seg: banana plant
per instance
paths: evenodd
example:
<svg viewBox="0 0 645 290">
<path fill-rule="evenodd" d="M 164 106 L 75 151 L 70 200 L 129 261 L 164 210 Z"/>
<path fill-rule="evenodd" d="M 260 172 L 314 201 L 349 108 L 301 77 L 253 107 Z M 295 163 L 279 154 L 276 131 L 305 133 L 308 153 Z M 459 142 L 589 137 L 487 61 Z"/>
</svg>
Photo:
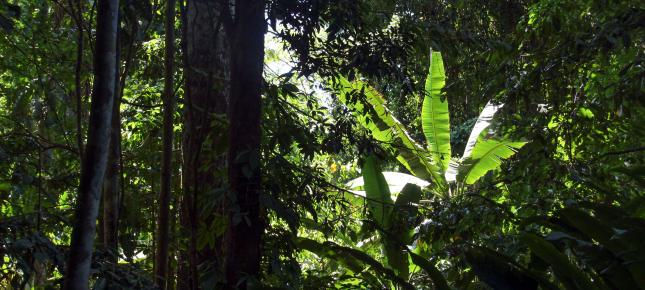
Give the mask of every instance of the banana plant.
<svg viewBox="0 0 645 290">
<path fill-rule="evenodd" d="M 437 289 L 449 289 L 444 278 L 434 264 L 408 247 L 414 242 L 414 230 L 418 204 L 422 196 L 422 188 L 428 188 L 433 192 L 448 195 L 453 183 L 473 184 L 488 172 L 499 168 L 501 160 L 511 157 L 525 142 L 489 139 L 486 130 L 490 125 L 494 115 L 503 105 L 489 102 L 480 115 L 471 133 L 463 155 L 458 159 L 452 158 L 450 143 L 450 116 L 447 100 L 440 95 L 445 83 L 445 72 L 440 52 L 433 52 L 424 88 L 424 97 L 422 109 L 422 127 L 427 143 L 426 147 L 419 145 L 410 135 L 403 124 L 397 120 L 387 107 L 384 99 L 379 92 L 360 80 L 350 81 L 346 78 L 340 77 L 336 79 L 339 100 L 351 109 L 359 123 L 370 132 L 375 140 L 381 142 L 382 146 L 395 153 L 397 159 L 413 176 L 404 173 L 382 172 L 375 156 L 369 156 L 363 163 L 362 176 L 349 182 L 347 186 L 351 189 L 363 188 L 352 193 L 363 197 L 379 234 L 386 265 L 400 278 L 407 279 L 412 271 L 422 269 L 426 271 Z"/>
<path fill-rule="evenodd" d="M 376 90 L 360 80 L 350 81 L 343 77 L 337 79 L 339 100 L 351 109 L 361 125 L 370 131 L 373 137 L 387 148 L 397 153 L 397 160 L 410 172 L 418 178 L 431 182 L 433 191 L 449 196 L 451 187 L 457 192 L 466 185 L 472 185 L 490 171 L 499 169 L 502 161 L 514 155 L 527 142 L 510 140 L 505 138 L 497 139 L 488 138 L 491 134 L 487 129 L 491 124 L 494 116 L 503 105 L 492 101 L 487 104 L 479 116 L 471 132 L 465 149 L 460 158 L 453 158 L 450 143 L 450 118 L 448 101 L 441 93 L 446 81 L 445 71 L 440 51 L 431 53 L 430 64 L 424 87 L 424 96 L 421 114 L 423 132 L 427 143 L 426 147 L 417 144 L 410 136 L 404 126 L 393 115 L 387 107 L 384 99 Z M 397 181 L 388 181 L 388 183 L 397 183 Z"/>
<path fill-rule="evenodd" d="M 386 264 L 401 277 L 408 277 L 414 265 L 427 271 L 437 288 L 447 288 L 445 281 L 433 264 L 421 256 L 409 251 L 407 245 L 413 244 L 414 224 L 409 224 L 410 214 L 417 215 L 416 211 L 405 210 L 418 205 L 422 195 L 421 188 L 430 188 L 432 192 L 449 195 L 452 187 L 458 192 L 462 184 L 473 184 L 488 172 L 499 168 L 502 160 L 510 157 L 526 143 L 504 139 L 498 140 L 487 138 L 490 134 L 486 130 L 491 125 L 494 115 L 503 106 L 490 101 L 481 113 L 471 132 L 463 154 L 459 159 L 453 158 L 450 143 L 450 117 L 447 99 L 443 98 L 441 92 L 445 84 L 445 71 L 440 52 L 433 52 L 424 88 L 424 97 L 421 115 L 423 132 L 428 146 L 424 147 L 415 142 L 403 125 L 393 115 L 386 105 L 384 98 L 373 88 L 359 80 L 350 81 L 343 77 L 338 78 L 339 89 L 339 100 L 353 111 L 358 122 L 371 133 L 374 139 L 381 142 L 382 146 L 395 152 L 397 159 L 414 177 L 407 174 L 391 172 L 382 172 L 374 156 L 368 157 L 363 164 L 362 176 L 346 184 L 351 189 L 361 188 L 365 191 L 354 190 L 353 193 L 364 197 L 369 211 L 375 223 L 379 229 L 380 239 Z"/>
<path fill-rule="evenodd" d="M 415 223 L 418 213 L 417 205 L 422 197 L 422 191 L 420 186 L 413 183 L 422 183 L 426 182 L 409 175 L 404 180 L 408 181 L 398 194 L 392 195 L 390 191 L 390 187 L 376 157 L 372 155 L 365 159 L 362 166 L 362 178 L 359 185 L 365 189 L 358 194 L 362 196 L 371 215 L 373 224 L 379 234 L 382 251 L 385 258 L 383 263 L 373 258 L 359 249 L 341 246 L 329 241 L 321 242 L 305 238 L 296 238 L 295 243 L 299 248 L 309 251 L 322 258 L 332 259 L 341 264 L 352 274 L 360 277 L 368 283 L 376 286 L 379 282 L 378 276 L 384 277 L 391 282 L 390 289 L 414 289 L 408 283 L 410 274 L 416 271 L 424 270 L 434 285 L 434 289 L 445 290 L 450 289 L 446 280 L 434 263 L 428 260 L 407 246 L 413 243 Z M 401 173 L 389 173 L 386 175 L 402 178 Z"/>
</svg>

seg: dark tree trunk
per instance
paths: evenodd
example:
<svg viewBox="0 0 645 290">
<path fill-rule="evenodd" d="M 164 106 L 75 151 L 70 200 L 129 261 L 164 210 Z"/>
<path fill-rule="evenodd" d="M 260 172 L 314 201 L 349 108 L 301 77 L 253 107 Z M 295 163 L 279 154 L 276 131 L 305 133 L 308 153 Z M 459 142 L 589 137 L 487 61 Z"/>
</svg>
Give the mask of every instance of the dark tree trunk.
<svg viewBox="0 0 645 290">
<path fill-rule="evenodd" d="M 171 193 L 173 133 L 173 119 L 175 103 L 174 88 L 174 31 L 175 9 L 175 0 L 167 0 L 166 7 L 165 32 L 165 69 L 164 76 L 165 80 L 164 84 L 163 117 L 163 146 L 161 170 L 161 187 L 159 199 L 159 205 L 157 237 L 157 245 L 155 259 L 155 284 L 163 290 L 167 288 L 166 285 L 168 268 L 169 234 L 169 217 Z"/>
<path fill-rule="evenodd" d="M 112 110 L 110 137 L 107 164 L 104 183 L 103 184 L 103 197 L 102 201 L 103 217 L 99 224 L 102 228 L 102 245 L 109 251 L 111 256 L 110 260 L 115 266 L 118 261 L 118 227 L 121 173 L 120 169 L 121 149 L 121 119 L 120 114 L 121 92 L 119 79 L 120 53 L 118 30 L 117 33 L 117 45 L 115 77 L 114 86 L 114 98 Z"/>
<path fill-rule="evenodd" d="M 178 259 L 179 255 L 178 250 L 179 252 L 180 247 L 178 243 L 178 227 L 179 199 L 174 196 L 171 198 L 172 208 L 170 215 L 170 230 L 169 234 L 171 238 L 171 243 L 169 247 L 169 252 L 173 254 L 169 256 L 168 265 L 166 285 L 166 290 L 173 290 L 177 289 L 177 280 L 179 267 L 178 266 Z M 175 189 L 181 189 L 180 182 L 181 182 L 180 178 L 176 178 L 173 183 Z M 181 158 L 178 153 L 174 158 L 179 161 Z M 175 146 L 177 143 L 175 140 Z"/>
<path fill-rule="evenodd" d="M 70 252 L 65 276 L 64 289 L 88 289 L 91 262 L 93 246 L 96 230 L 96 222 L 101 196 L 101 186 L 103 181 L 107 163 L 110 128 L 115 88 L 116 52 L 116 45 L 118 13 L 118 0 L 98 0 L 96 42 L 94 66 L 95 82 L 91 98 L 90 117 L 87 142 L 83 159 L 75 222 L 72 234 Z"/>
<path fill-rule="evenodd" d="M 264 16 L 264 0 L 239 0 L 235 5 L 234 41 L 232 45 L 231 84 L 231 95 L 229 111 L 230 126 L 228 163 L 230 190 L 227 207 L 229 211 L 229 225 L 225 240 L 226 244 L 225 271 L 228 287 L 246 289 L 248 284 L 240 279 L 246 276 L 258 277 L 261 255 L 260 245 L 264 224 L 260 214 L 259 197 L 261 189 L 260 161 L 261 117 L 261 95 L 263 79 L 262 75 L 263 69 L 265 21 Z"/>
<path fill-rule="evenodd" d="M 182 141 L 183 160 L 182 171 L 182 180 L 183 194 L 181 204 L 180 222 L 183 232 L 182 236 L 187 237 L 188 253 L 182 253 L 177 289 L 197 289 L 199 285 L 199 274 L 214 275 L 220 264 L 217 260 L 220 250 L 218 233 L 210 230 L 212 223 L 223 220 L 217 205 L 206 208 L 206 205 L 215 203 L 212 192 L 223 185 L 224 179 L 218 172 L 225 171 L 225 159 L 222 147 L 226 142 L 224 128 L 218 115 L 225 115 L 229 90 L 229 51 L 228 44 L 224 31 L 218 1 L 208 0 L 190 0 L 182 13 L 182 41 L 185 82 L 185 102 L 184 129 Z M 211 242 L 198 249 L 197 240 L 198 235 L 212 235 L 207 239 Z M 198 225 L 206 225 L 207 229 L 202 232 Z"/>
<path fill-rule="evenodd" d="M 79 156 L 83 157 L 83 146 L 82 123 L 82 87 L 81 82 L 82 78 L 83 48 L 84 37 L 83 34 L 83 15 L 84 1 L 80 0 L 76 0 L 76 8 L 71 7 L 75 12 L 75 20 L 77 32 L 77 49 L 75 69 L 75 79 L 76 125 L 77 130 L 76 135 Z M 73 7 L 73 4 L 69 5 Z"/>
</svg>

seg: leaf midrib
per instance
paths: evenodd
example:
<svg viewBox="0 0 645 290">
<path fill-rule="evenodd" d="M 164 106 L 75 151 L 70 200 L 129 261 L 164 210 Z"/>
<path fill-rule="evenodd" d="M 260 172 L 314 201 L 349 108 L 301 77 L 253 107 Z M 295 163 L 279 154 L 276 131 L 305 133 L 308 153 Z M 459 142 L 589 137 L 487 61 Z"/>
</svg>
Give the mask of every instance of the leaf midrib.
<svg viewBox="0 0 645 290">
<path fill-rule="evenodd" d="M 476 166 L 481 163 L 481 161 L 485 159 L 491 154 L 498 148 L 504 146 L 511 147 L 502 141 L 501 143 L 496 145 L 482 156 L 482 157 L 477 159 L 477 162 L 475 162 L 464 178 L 464 183 L 468 179 Z M 474 151 L 475 147 L 473 150 Z"/>
</svg>

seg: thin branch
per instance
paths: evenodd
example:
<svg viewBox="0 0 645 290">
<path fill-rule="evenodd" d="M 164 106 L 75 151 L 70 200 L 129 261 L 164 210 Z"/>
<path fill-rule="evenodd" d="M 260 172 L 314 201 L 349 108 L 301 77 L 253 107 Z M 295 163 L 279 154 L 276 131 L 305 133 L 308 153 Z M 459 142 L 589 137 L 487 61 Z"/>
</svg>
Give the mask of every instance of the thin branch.
<svg viewBox="0 0 645 290">
<path fill-rule="evenodd" d="M 121 102 L 128 105 L 132 106 L 137 107 L 148 109 L 158 108 L 162 107 L 162 104 L 151 105 L 135 103 L 122 99 Z"/>
<path fill-rule="evenodd" d="M 611 151 L 603 154 L 591 160 L 593 161 L 590 162 L 596 161 L 602 158 L 610 156 L 614 156 L 632 153 L 638 152 L 645 151 L 645 146 L 640 146 L 642 147 L 637 147 L 623 150 L 619 151 Z"/>
</svg>

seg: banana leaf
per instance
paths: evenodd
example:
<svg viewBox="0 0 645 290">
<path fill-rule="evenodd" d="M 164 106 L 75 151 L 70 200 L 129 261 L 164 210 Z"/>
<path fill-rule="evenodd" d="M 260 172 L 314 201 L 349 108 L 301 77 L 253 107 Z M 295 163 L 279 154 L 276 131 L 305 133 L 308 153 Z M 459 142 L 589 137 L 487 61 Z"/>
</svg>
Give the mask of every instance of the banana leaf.
<svg viewBox="0 0 645 290">
<path fill-rule="evenodd" d="M 389 187 L 381 171 L 376 157 L 372 155 L 367 158 L 364 163 L 362 168 L 362 172 L 368 208 L 378 225 L 382 228 L 389 229 L 391 223 L 390 219 L 394 204 L 390 194 Z"/>
<path fill-rule="evenodd" d="M 416 254 L 412 252 L 409 252 L 412 262 L 423 269 L 427 274 L 430 278 L 433 284 L 434 289 L 441 290 L 449 290 L 451 289 L 442 273 L 438 270 L 434 264 L 421 256 Z"/>
<path fill-rule="evenodd" d="M 585 273 L 580 270 L 573 264 L 571 262 L 568 257 L 559 251 L 552 244 L 540 237 L 534 234 L 526 233 L 520 237 L 523 243 L 526 244 L 535 255 L 549 264 L 553 270 L 555 274 L 568 290 L 573 290 L 584 289 L 595 290 L 599 289 L 589 278 Z"/>
<path fill-rule="evenodd" d="M 432 52 L 429 70 L 425 83 L 425 94 L 422 107 L 421 115 L 423 132 L 426 137 L 429 152 L 434 164 L 439 167 L 441 173 L 445 172 L 451 159 L 450 130 L 449 108 L 447 99 L 442 100 L 441 95 L 441 91 L 445 84 L 445 70 L 440 52 Z"/>
<path fill-rule="evenodd" d="M 479 138 L 484 130 L 490 126 L 494 117 L 498 110 L 502 108 L 504 104 L 496 104 L 490 101 L 489 101 L 484 108 L 480 114 L 470 134 L 463 154 L 461 158 L 464 159 L 470 158 L 471 155 Z"/>
<path fill-rule="evenodd" d="M 355 273 L 361 273 L 374 283 L 377 279 L 372 275 L 367 272 L 368 268 L 385 277 L 399 286 L 403 289 L 414 289 L 414 287 L 406 281 L 395 274 L 392 270 L 387 268 L 367 254 L 359 250 L 339 245 L 330 241 L 320 242 L 306 238 L 298 237 L 295 242 L 297 247 L 311 252 L 321 257 L 332 259 L 342 264 Z"/>
<path fill-rule="evenodd" d="M 398 193 L 402 192 L 403 188 L 408 184 L 412 184 L 416 185 L 420 187 L 425 187 L 431 184 L 424 180 L 408 174 L 396 172 L 382 172 L 393 198 L 395 198 Z M 357 189 L 364 186 L 364 181 L 362 176 L 355 179 L 348 181 L 345 185 L 354 193 L 361 196 L 365 197 L 365 192 Z"/>
<path fill-rule="evenodd" d="M 585 212 L 581 210 L 572 208 L 567 208 L 560 211 L 561 216 L 574 227 L 609 250 L 615 256 L 622 261 L 622 267 L 625 267 L 640 288 L 645 289 L 645 255 L 643 255 L 645 248 L 643 247 L 642 238 L 635 235 L 628 235 L 630 230 L 615 229 Z"/>
<path fill-rule="evenodd" d="M 364 127 L 369 130 L 374 138 L 382 143 L 385 148 L 389 148 L 395 151 L 397 160 L 408 170 L 417 177 L 426 180 L 432 180 L 440 186 L 444 183 L 442 178 L 438 172 L 439 168 L 432 164 L 426 150 L 424 149 L 412 139 L 403 125 L 394 116 L 386 106 L 384 98 L 373 88 L 361 81 L 356 80 L 351 82 L 342 76 L 337 78 L 338 100 L 352 110 L 359 123 Z"/>
<path fill-rule="evenodd" d="M 533 289 L 537 289 L 538 285 L 538 281 L 521 269 L 515 266 L 514 263 L 509 263 L 507 259 L 503 259 L 501 254 L 484 248 L 476 247 L 465 251 L 466 260 L 471 266 L 476 275 L 491 288 L 496 290 Z"/>
<path fill-rule="evenodd" d="M 515 154 L 517 150 L 524 146 L 527 142 L 502 140 L 500 141 L 490 139 L 488 140 L 480 140 L 473 149 L 470 157 L 462 162 L 459 166 L 458 179 L 463 181 L 467 184 L 473 184 L 489 171 L 497 169 L 500 167 L 502 160 L 507 159 Z"/>
<path fill-rule="evenodd" d="M 446 181 L 450 183 L 457 181 L 457 179 L 464 181 L 468 184 L 472 184 L 475 182 L 489 171 L 499 168 L 502 159 L 506 159 L 514 154 L 516 150 L 524 146 L 527 142 L 521 142 L 502 140 L 503 141 L 486 140 L 484 131 L 492 124 L 492 120 L 499 109 L 503 108 L 503 104 L 496 104 L 489 101 L 480 114 L 470 134 L 463 154 L 461 158 L 451 160 L 446 171 L 445 176 Z M 494 144 L 503 145 L 499 143 L 505 143 L 509 146 L 501 146 L 495 149 Z M 491 155 L 486 155 L 487 149 L 497 150 L 487 152 Z M 486 159 L 479 159 L 485 155 Z M 482 142 L 486 144 L 479 145 Z"/>
<path fill-rule="evenodd" d="M 421 196 L 420 188 L 415 186 L 407 186 L 401 194 L 401 200 L 398 208 L 391 198 L 389 188 L 381 171 L 377 159 L 373 156 L 369 156 L 364 162 L 362 170 L 368 208 L 380 230 L 383 249 L 389 267 L 394 270 L 399 277 L 407 278 L 409 269 L 408 264 L 408 258 L 403 239 L 410 236 L 413 227 L 406 224 L 407 218 L 400 215 L 403 211 L 399 212 L 406 203 L 418 202 Z"/>
</svg>

